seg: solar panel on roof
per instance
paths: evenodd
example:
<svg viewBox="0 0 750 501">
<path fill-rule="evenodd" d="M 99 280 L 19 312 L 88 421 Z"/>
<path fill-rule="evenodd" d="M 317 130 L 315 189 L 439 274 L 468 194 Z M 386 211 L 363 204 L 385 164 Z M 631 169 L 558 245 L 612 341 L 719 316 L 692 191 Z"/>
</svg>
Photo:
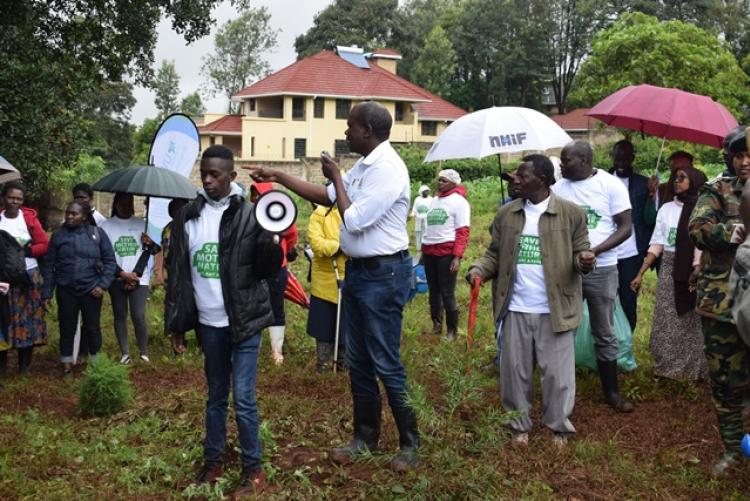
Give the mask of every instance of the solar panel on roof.
<svg viewBox="0 0 750 501">
<path fill-rule="evenodd" d="M 340 57 L 351 64 L 364 69 L 369 69 L 369 65 L 364 54 L 362 49 L 358 48 L 347 47 L 337 46 L 337 52 Z"/>
</svg>

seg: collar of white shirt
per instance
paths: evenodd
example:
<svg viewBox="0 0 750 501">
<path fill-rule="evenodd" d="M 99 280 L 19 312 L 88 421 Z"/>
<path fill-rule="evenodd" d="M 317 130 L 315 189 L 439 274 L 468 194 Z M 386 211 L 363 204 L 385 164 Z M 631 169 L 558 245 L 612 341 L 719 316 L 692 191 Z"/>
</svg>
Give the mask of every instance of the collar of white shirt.
<svg viewBox="0 0 750 501">
<path fill-rule="evenodd" d="M 370 152 L 367 156 L 362 159 L 361 163 L 367 166 L 369 166 L 373 164 L 377 161 L 384 155 L 385 155 L 390 147 L 390 144 L 388 140 L 382 142 Z"/>
</svg>

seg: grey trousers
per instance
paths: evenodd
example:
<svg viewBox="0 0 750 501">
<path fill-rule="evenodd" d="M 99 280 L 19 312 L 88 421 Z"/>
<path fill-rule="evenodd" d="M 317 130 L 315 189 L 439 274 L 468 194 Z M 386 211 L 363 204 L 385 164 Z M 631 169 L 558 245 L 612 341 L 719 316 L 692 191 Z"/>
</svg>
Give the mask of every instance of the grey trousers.
<svg viewBox="0 0 750 501">
<path fill-rule="evenodd" d="M 529 414 L 534 398 L 534 366 L 536 361 L 540 369 L 541 377 L 543 412 L 542 423 L 554 432 L 566 434 L 574 433 L 575 429 L 569 419 L 574 407 L 575 397 L 575 376 L 574 331 L 558 333 L 553 332 L 549 314 L 540 314 L 508 312 L 503 321 L 501 334 L 503 349 L 501 354 L 500 377 L 502 404 L 506 411 L 513 411 L 521 413 L 508 424 L 514 432 L 527 432 L 531 430 L 532 424 Z"/>
<path fill-rule="evenodd" d="M 139 350 L 141 355 L 147 355 L 148 336 L 146 318 L 146 304 L 149 294 L 149 286 L 140 285 L 132 291 L 124 291 L 119 281 L 114 281 L 109 289 L 113 311 L 115 332 L 122 354 L 129 354 L 127 318 L 129 309 Z"/>
<path fill-rule="evenodd" d="M 605 362 L 617 360 L 618 348 L 618 343 L 614 333 L 614 320 L 615 304 L 618 287 L 618 274 L 617 265 L 613 265 L 599 268 L 583 277 L 582 283 L 583 287 L 583 297 L 587 301 L 592 334 L 594 341 L 597 359 Z"/>
</svg>

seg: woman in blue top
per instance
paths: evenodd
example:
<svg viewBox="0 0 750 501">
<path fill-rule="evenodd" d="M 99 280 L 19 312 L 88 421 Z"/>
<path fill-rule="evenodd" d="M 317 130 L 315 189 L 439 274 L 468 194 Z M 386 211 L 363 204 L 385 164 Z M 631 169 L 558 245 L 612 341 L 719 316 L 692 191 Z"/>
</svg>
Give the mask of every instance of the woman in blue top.
<svg viewBox="0 0 750 501">
<path fill-rule="evenodd" d="M 112 246 L 105 232 L 89 224 L 87 219 L 90 209 L 86 205 L 79 202 L 71 202 L 66 208 L 64 225 L 53 234 L 42 272 L 44 280 L 42 295 L 47 308 L 55 286 L 57 300 L 60 337 L 60 356 L 64 368 L 63 377 L 69 377 L 72 372 L 74 338 L 80 311 L 83 322 L 81 333 L 87 338 L 89 354 L 92 358 L 97 354 L 102 344 L 100 322 L 100 316 L 103 294 L 113 280 L 116 267 L 116 262 Z"/>
</svg>

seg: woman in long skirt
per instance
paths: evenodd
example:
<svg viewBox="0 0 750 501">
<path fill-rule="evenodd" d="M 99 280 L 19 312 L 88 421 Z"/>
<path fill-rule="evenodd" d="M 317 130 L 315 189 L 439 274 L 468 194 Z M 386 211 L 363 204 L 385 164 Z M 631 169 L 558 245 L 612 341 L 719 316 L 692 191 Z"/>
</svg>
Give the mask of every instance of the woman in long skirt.
<svg viewBox="0 0 750 501">
<path fill-rule="evenodd" d="M 656 225 L 644 263 L 631 285 L 632 290 L 638 291 L 644 274 L 661 254 L 662 259 L 658 277 L 650 342 L 649 347 L 654 360 L 654 372 L 656 376 L 677 379 L 699 380 L 707 376 L 706 360 L 703 351 L 703 337 L 700 318 L 694 311 L 696 298 L 692 278 L 697 276 L 700 266 L 700 251 L 695 248 L 688 235 L 687 225 L 700 188 L 706 181 L 705 175 L 691 166 L 675 170 L 669 181 L 674 188 L 675 199 L 663 205 L 658 211 Z"/>
</svg>

